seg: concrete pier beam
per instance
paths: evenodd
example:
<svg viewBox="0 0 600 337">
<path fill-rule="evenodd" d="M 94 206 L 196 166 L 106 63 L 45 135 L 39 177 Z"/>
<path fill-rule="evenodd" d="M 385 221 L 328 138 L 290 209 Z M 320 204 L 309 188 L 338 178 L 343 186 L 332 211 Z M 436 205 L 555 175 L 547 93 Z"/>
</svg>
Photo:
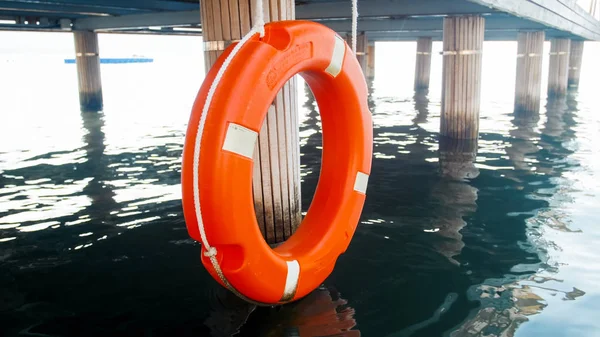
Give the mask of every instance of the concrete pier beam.
<svg viewBox="0 0 600 337">
<path fill-rule="evenodd" d="M 571 89 L 577 89 L 579 85 L 579 81 L 580 77 L 582 61 L 584 48 L 584 41 L 572 40 L 571 43 L 569 64 L 568 87 Z"/>
<path fill-rule="evenodd" d="M 290 237 L 301 222 L 300 183 L 300 168 L 297 99 L 297 81 L 293 77 L 278 94 L 270 108 L 262 128 L 254 155 L 254 168 L 253 187 L 256 215 L 261 230 L 268 243 L 280 243 Z M 252 24 L 251 0 L 200 0 L 202 18 L 206 69 L 208 70 L 227 46 L 243 37 L 251 28 Z M 295 11 L 293 2 L 281 0 L 263 0 L 265 21 L 294 20 Z"/>
<path fill-rule="evenodd" d="M 478 139 L 480 100 L 482 54 L 485 20 L 480 16 L 458 16 L 444 18 L 443 37 L 443 67 L 441 124 L 440 135 L 456 139 Z"/>
<path fill-rule="evenodd" d="M 429 89 L 431 67 L 432 37 L 420 37 L 417 41 L 416 62 L 414 87 L 415 91 L 423 91 Z"/>
<path fill-rule="evenodd" d="M 373 79 L 375 76 L 375 46 L 374 42 L 369 42 L 366 51 L 366 69 L 365 74 L 368 79 Z"/>
<path fill-rule="evenodd" d="M 551 41 L 550 62 L 549 66 L 548 85 L 548 97 L 560 97 L 565 96 L 567 92 L 568 82 L 569 64 L 571 44 L 570 39 L 558 38 L 553 38 Z"/>
<path fill-rule="evenodd" d="M 529 31 L 527 32 L 518 32 L 518 39 L 517 63 L 516 74 L 515 99 L 515 113 L 520 114 L 529 114 L 538 113 L 540 108 L 543 53 L 543 47 L 545 39 L 545 31 Z"/>
<path fill-rule="evenodd" d="M 98 40 L 97 34 L 90 31 L 74 31 L 74 37 L 78 78 L 79 92 L 81 110 L 86 111 L 101 111 L 103 108 L 103 100 L 101 80 L 100 63 Z"/>
</svg>

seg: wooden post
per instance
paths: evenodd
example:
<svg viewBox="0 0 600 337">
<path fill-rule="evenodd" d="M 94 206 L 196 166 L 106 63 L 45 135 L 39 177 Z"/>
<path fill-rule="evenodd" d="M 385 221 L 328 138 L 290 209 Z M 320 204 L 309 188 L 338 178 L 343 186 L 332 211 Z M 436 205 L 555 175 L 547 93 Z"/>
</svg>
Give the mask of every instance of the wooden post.
<svg viewBox="0 0 600 337">
<path fill-rule="evenodd" d="M 292 78 L 280 91 L 269 110 L 261 131 L 254 156 L 254 173 L 253 184 L 255 208 L 259 225 L 267 243 L 280 243 L 290 237 L 301 222 L 300 185 L 300 167 L 296 79 Z M 252 0 L 200 0 L 202 19 L 206 70 L 210 69 L 225 48 L 232 43 L 238 41 L 252 28 Z M 295 19 L 295 8 L 293 2 L 284 0 L 263 0 L 265 22 Z"/>
<path fill-rule="evenodd" d="M 584 46 L 584 41 L 573 40 L 571 41 L 570 56 L 569 64 L 568 87 L 576 90 L 578 88 L 579 84 L 583 54 Z"/>
<path fill-rule="evenodd" d="M 357 32 L 356 51 L 356 56 L 366 78 L 367 74 L 368 66 L 367 68 L 368 52 L 368 45 L 369 43 L 365 32 Z M 352 34 L 347 32 L 345 40 L 352 50 Z"/>
<path fill-rule="evenodd" d="M 480 99 L 482 53 L 485 19 L 479 16 L 444 17 L 443 40 L 443 53 L 444 57 L 443 66 L 441 125 L 440 134 L 455 139 L 478 139 Z"/>
<path fill-rule="evenodd" d="M 375 74 L 375 47 L 374 42 L 369 42 L 368 45 L 367 49 L 366 62 L 366 77 L 371 79 L 374 78 Z"/>
<path fill-rule="evenodd" d="M 359 63 L 363 71 L 364 76 L 367 78 L 371 78 L 374 76 L 374 45 L 368 41 L 367 36 L 365 32 L 358 32 L 357 36 L 356 47 L 356 56 Z M 352 37 L 351 33 L 347 33 L 345 37 L 346 42 L 352 49 Z M 369 69 L 369 62 L 373 61 L 373 66 L 372 70 Z M 371 49 L 373 53 L 373 58 L 371 61 L 369 54 L 371 53 Z M 373 71 L 371 74 L 369 71 Z"/>
<path fill-rule="evenodd" d="M 543 51 L 543 46 L 545 38 L 545 31 L 533 31 L 529 32 L 518 32 L 517 68 L 516 73 L 515 113 L 529 114 L 534 113 L 538 113 L 540 108 L 542 71 Z"/>
<path fill-rule="evenodd" d="M 417 41 L 417 45 L 415 75 L 414 87 L 415 91 L 421 91 L 429 89 L 430 77 L 431 61 L 432 45 L 432 38 L 428 37 L 420 37 Z"/>
<path fill-rule="evenodd" d="M 455 139 L 443 136 L 441 136 L 439 140 L 439 155 L 440 175 L 444 177 L 456 180 L 474 179 L 479 175 L 479 171 L 475 164 L 478 143 L 477 139 Z"/>
<path fill-rule="evenodd" d="M 553 38 L 551 41 L 550 59 L 548 81 L 548 97 L 560 97 L 565 96 L 567 91 L 568 79 L 570 51 L 570 45 L 571 41 L 568 39 L 560 38 Z"/>
<path fill-rule="evenodd" d="M 80 104 L 82 111 L 101 111 L 103 108 L 103 101 L 100 70 L 100 62 L 98 40 L 97 33 L 89 31 L 75 31 L 74 36 L 79 89 Z"/>
<path fill-rule="evenodd" d="M 366 75 L 367 69 L 367 50 L 368 42 L 366 34 L 362 32 L 357 35 L 357 39 L 356 54 L 358 61 L 362 69 L 364 74 Z"/>
</svg>

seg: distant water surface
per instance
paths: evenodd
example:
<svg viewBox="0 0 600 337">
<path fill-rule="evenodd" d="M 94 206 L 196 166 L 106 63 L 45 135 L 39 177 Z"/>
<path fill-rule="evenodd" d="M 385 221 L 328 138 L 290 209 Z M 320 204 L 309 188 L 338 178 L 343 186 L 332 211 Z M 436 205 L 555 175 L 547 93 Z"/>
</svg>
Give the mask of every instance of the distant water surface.
<svg viewBox="0 0 600 337">
<path fill-rule="evenodd" d="M 477 144 L 439 139 L 441 60 L 439 43 L 434 44 L 431 93 L 415 95 L 412 89 L 415 43 L 377 43 L 376 79 L 370 83 L 375 139 L 373 167 L 365 210 L 352 244 L 324 285 L 302 301 L 279 308 L 257 308 L 245 305 L 218 287 L 203 269 L 199 259 L 199 245 L 187 236 L 181 208 L 180 193 L 181 152 L 188 115 L 204 74 L 200 40 L 196 38 L 101 36 L 101 50 L 112 57 L 139 53 L 155 59 L 154 64 L 102 64 L 105 105 L 104 112 L 79 113 L 75 67 L 62 61 L 72 55 L 72 38 L 69 34 L 23 35 L 0 33 L 0 215 L 0 335 L 83 336 L 229 336 L 239 331 L 239 336 L 502 336 L 600 336 L 600 209 L 600 152 L 600 107 L 597 96 L 599 44 L 587 43 L 580 89 L 563 100 L 545 101 L 539 115 L 514 116 L 513 109 L 516 43 L 489 43 L 485 44 L 480 138 Z M 319 177 L 321 140 L 320 120 L 313 97 L 301 83 L 300 94 L 303 208 L 307 208 Z M 19 38 L 13 50 L 6 46 Z"/>
</svg>

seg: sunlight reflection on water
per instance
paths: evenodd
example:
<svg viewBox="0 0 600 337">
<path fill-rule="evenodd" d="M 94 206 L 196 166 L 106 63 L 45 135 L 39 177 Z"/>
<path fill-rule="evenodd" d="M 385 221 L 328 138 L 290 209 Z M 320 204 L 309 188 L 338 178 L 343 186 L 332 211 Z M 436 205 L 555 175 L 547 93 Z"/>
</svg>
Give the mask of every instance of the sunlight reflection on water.
<svg viewBox="0 0 600 337">
<path fill-rule="evenodd" d="M 0 152 L 0 309 L 10 317 L 15 330 L 41 323 L 40 332 L 60 330 L 57 334 L 72 335 L 73 331 L 62 331 L 60 326 L 77 326 L 85 331 L 121 328 L 130 335 L 142 330 L 158 336 L 213 329 L 209 322 L 232 328 L 220 320 L 234 318 L 242 325 L 241 336 L 255 336 L 258 332 L 282 333 L 286 328 L 309 332 L 311 319 L 332 322 L 337 333 L 361 332 L 364 336 L 433 335 L 476 336 L 490 332 L 491 326 L 508 331 L 525 321 L 516 335 L 563 336 L 574 330 L 580 336 L 593 336 L 598 330 L 600 282 L 598 213 L 600 124 L 592 56 L 583 60 L 590 73 L 582 75 L 582 91 L 564 101 L 550 102 L 538 117 L 518 118 L 512 113 L 515 44 L 486 43 L 480 140 L 475 144 L 439 139 L 441 60 L 434 43 L 432 91 L 426 95 L 412 93 L 413 52 L 414 44 L 378 44 L 376 79 L 371 85 L 370 103 L 374 121 L 374 162 L 367 203 L 354 241 L 325 285 L 306 300 L 280 309 L 250 308 L 236 302 L 224 309 L 221 293 L 216 307 L 211 299 L 214 285 L 200 266 L 198 245 L 186 235 L 180 204 L 181 153 L 187 118 L 203 73 L 201 59 L 180 63 L 174 56 L 157 59 L 156 65 L 102 66 L 106 110 L 101 113 L 79 113 L 74 67 L 65 65 L 0 64 L 0 73 L 16 81 L 0 83 L 0 92 L 14 93 L 1 101 Z M 314 100 L 300 83 L 300 98 L 303 198 L 304 210 L 310 202 L 320 171 L 321 136 L 320 121 Z M 27 93 L 27 77 L 39 73 L 54 80 L 50 87 L 34 81 Z M 600 55 L 600 48 L 590 43 L 590 55 Z M 512 60 L 497 68 L 498 60 Z M 49 285 L 40 286 L 40 277 Z"/>
</svg>

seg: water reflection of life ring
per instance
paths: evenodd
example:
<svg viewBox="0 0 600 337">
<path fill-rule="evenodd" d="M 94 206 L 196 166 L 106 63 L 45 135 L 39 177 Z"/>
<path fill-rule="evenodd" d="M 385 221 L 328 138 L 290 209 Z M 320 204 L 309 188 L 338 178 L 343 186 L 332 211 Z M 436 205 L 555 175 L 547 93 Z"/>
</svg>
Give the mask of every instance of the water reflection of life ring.
<svg viewBox="0 0 600 337">
<path fill-rule="evenodd" d="M 207 114 L 202 138 L 198 171 L 199 202 L 202 206 L 202 215 L 207 241 L 219 252 L 216 256 L 223 275 L 231 287 L 253 301 L 271 304 L 288 302 L 305 296 L 320 285 L 332 271 L 339 255 L 346 250 L 355 231 L 365 200 L 367 183 L 371 168 L 372 146 L 372 119 L 367 104 L 367 87 L 359 64 L 344 40 L 331 30 L 314 22 L 286 21 L 266 24 L 264 37 L 255 36 L 243 45 L 226 70 L 215 92 Z M 310 208 L 295 234 L 278 248 L 271 249 L 262 237 L 255 215 L 252 187 L 253 154 L 258 134 L 269 106 L 282 86 L 295 74 L 301 74 L 313 92 L 321 114 L 323 134 L 322 166 L 320 179 Z M 233 44 L 223 54 L 207 75 L 194 105 L 187 132 L 183 156 L 182 179 L 184 213 L 190 237 L 201 241 L 194 205 L 194 150 L 199 122 L 209 89 L 225 59 L 232 50 Z M 202 262 L 215 279 L 226 286 L 208 257 L 202 254 Z"/>
</svg>

